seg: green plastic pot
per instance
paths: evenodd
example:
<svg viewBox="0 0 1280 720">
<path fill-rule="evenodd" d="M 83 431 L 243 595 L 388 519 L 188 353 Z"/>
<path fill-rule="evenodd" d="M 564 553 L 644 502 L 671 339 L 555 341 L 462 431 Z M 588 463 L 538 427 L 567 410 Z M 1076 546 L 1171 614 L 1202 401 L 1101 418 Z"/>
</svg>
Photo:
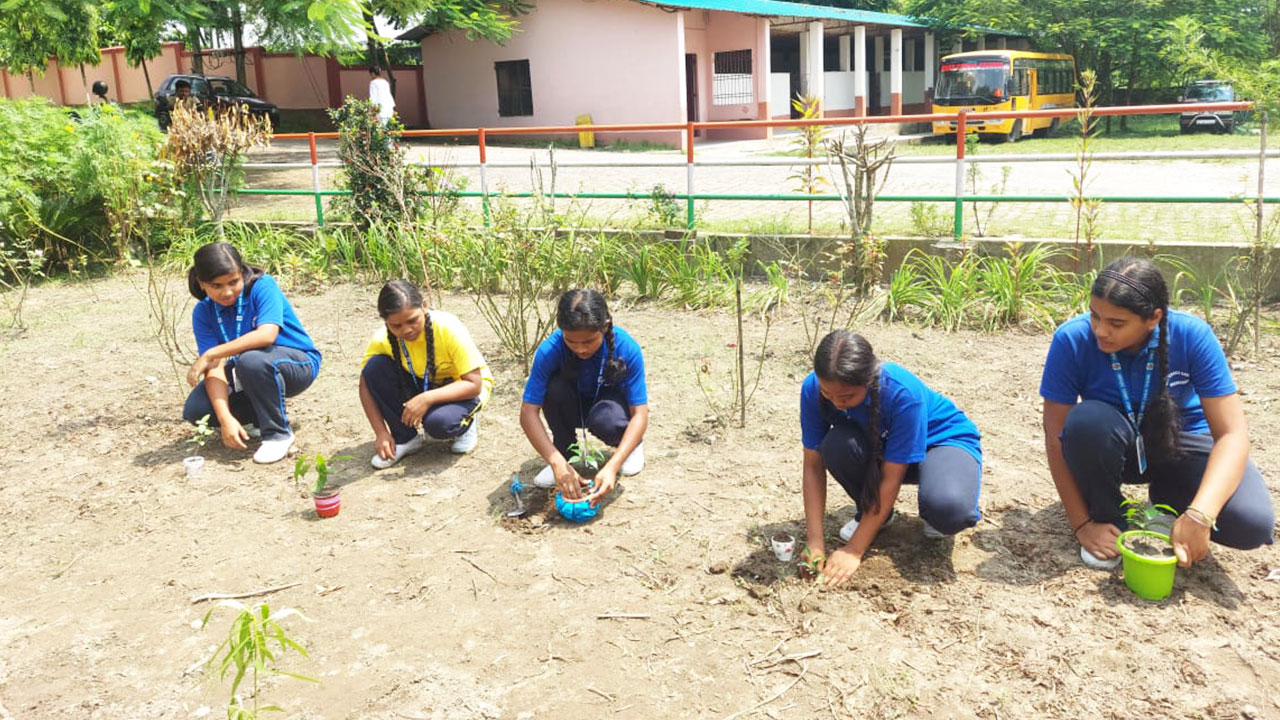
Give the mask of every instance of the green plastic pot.
<svg viewBox="0 0 1280 720">
<path fill-rule="evenodd" d="M 1127 538 L 1142 535 L 1150 536 L 1166 543 L 1170 542 L 1169 536 L 1151 531 L 1126 531 L 1117 537 L 1117 546 L 1123 558 L 1123 573 L 1125 583 L 1134 594 L 1147 601 L 1160 601 L 1171 593 L 1175 575 L 1177 561 L 1176 557 L 1162 558 L 1151 558 L 1136 554 L 1124 545 Z"/>
</svg>

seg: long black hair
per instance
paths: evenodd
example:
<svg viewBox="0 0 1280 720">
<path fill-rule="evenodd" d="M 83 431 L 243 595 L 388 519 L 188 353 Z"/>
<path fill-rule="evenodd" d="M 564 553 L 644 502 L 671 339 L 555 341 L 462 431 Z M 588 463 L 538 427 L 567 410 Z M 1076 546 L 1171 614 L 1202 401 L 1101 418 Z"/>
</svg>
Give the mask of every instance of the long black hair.
<svg viewBox="0 0 1280 720">
<path fill-rule="evenodd" d="M 603 295 L 594 289 L 578 288 L 565 292 L 559 300 L 557 312 L 557 325 L 562 330 L 574 331 L 585 330 L 603 332 L 606 347 L 605 366 L 605 378 L 610 382 L 617 382 L 624 378 L 628 370 L 626 362 L 616 355 L 612 318 Z"/>
<path fill-rule="evenodd" d="M 1176 458 L 1179 452 L 1180 415 L 1168 390 L 1169 359 L 1168 338 L 1169 291 L 1166 282 L 1157 267 L 1149 260 L 1138 258 L 1122 258 L 1111 263 L 1099 273 L 1092 286 L 1091 294 L 1095 297 L 1136 314 L 1144 320 L 1150 320 L 1160 310 L 1157 353 L 1158 371 L 1158 394 L 1149 402 L 1140 429 L 1146 446 L 1152 449 L 1157 456 L 1168 459 Z"/>
<path fill-rule="evenodd" d="M 244 283 L 243 294 L 247 296 L 254 282 L 265 273 L 263 269 L 247 264 L 233 245 L 221 242 L 213 242 L 203 246 L 194 253 L 193 264 L 187 275 L 189 293 L 197 300 L 203 300 L 208 296 L 200 286 L 200 282 L 211 282 L 218 277 L 237 271 L 241 274 Z"/>
<path fill-rule="evenodd" d="M 880 364 L 870 344 L 863 336 L 848 330 L 837 330 L 826 335 L 818 345 L 814 358 L 814 371 L 818 378 L 851 386 L 867 386 L 870 405 L 868 412 L 868 437 L 870 448 L 866 455 L 866 464 L 860 498 L 857 503 L 861 512 L 878 513 L 880 503 L 881 465 L 883 450 L 880 434 Z"/>
<path fill-rule="evenodd" d="M 377 304 L 378 313 L 384 320 L 390 315 L 407 309 L 422 307 L 424 312 L 424 333 L 426 345 L 426 381 L 429 388 L 436 369 L 434 351 L 434 338 L 431 317 L 425 306 L 423 296 L 417 286 L 405 280 L 393 280 L 385 283 L 379 294 Z M 387 328 L 387 340 L 391 347 L 396 368 L 401 370 L 402 364 L 401 341 Z M 407 377 L 408 373 L 400 372 L 397 375 L 402 392 L 407 399 L 420 393 L 420 388 L 413 385 Z M 411 381 L 416 384 L 416 377 Z"/>
</svg>

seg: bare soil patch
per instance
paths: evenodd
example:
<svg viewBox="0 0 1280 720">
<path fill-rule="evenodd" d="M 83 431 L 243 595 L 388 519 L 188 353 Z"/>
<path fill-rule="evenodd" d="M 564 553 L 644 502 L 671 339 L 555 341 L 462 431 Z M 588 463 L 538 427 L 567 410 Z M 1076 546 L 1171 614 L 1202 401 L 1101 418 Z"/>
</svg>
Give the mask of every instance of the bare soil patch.
<svg viewBox="0 0 1280 720">
<path fill-rule="evenodd" d="M 216 644 L 229 616 L 197 629 L 207 605 L 191 597 L 301 582 L 268 598 L 273 607 L 298 607 L 314 621 L 289 624 L 312 658 L 290 658 L 285 668 L 322 679 L 318 686 L 287 679 L 268 681 L 262 695 L 303 718 L 681 718 L 776 717 L 1069 718 L 1280 717 L 1280 582 L 1276 547 L 1246 553 L 1215 546 L 1210 559 L 1179 574 L 1170 599 L 1148 604 L 1129 593 L 1118 574 L 1082 567 L 1043 460 L 1037 389 L 1047 334 L 950 334 L 898 325 L 865 328 L 881 358 L 902 363 L 959 403 L 984 432 L 983 522 L 950 541 L 925 542 L 910 487 L 898 502 L 905 517 L 880 536 L 848 589 L 821 592 L 772 556 L 767 539 L 779 531 L 802 536 L 797 395 L 807 364 L 800 320 L 789 315 L 773 329 L 762 382 L 744 430 L 711 423 L 693 374 L 701 358 L 729 367 L 732 319 L 723 314 L 618 306 L 614 315 L 645 347 L 653 414 L 644 473 L 626 480 L 595 523 L 574 527 L 557 518 L 544 493 L 531 492 L 529 518 L 505 519 L 513 471 L 528 481 L 540 466 L 517 426 L 521 373 L 499 359 L 496 340 L 465 296 L 445 296 L 442 307 L 461 316 L 495 365 L 496 391 L 481 419 L 479 448 L 463 458 L 437 443 L 393 469 L 375 473 L 368 465 L 372 437 L 355 397 L 358 363 L 376 318 L 374 288 L 345 285 L 291 298 L 326 357 L 318 383 L 288 406 L 304 452 L 356 455 L 333 471 L 344 497 L 340 516 L 322 522 L 292 484 L 288 465 L 255 466 L 246 455 L 213 448 L 198 479 L 182 476 L 188 429 L 178 420 L 183 392 L 148 330 L 145 301 L 125 276 L 84 284 L 38 288 L 28 302 L 29 330 L 0 344 L 0 534 L 6 541 L 0 612 L 0 719 L 221 717 L 226 696 L 194 667 Z M 1237 365 L 1259 464 L 1277 495 L 1280 379 L 1274 347 L 1264 363 Z M 832 539 L 853 508 L 831 482 L 827 530 Z"/>
</svg>

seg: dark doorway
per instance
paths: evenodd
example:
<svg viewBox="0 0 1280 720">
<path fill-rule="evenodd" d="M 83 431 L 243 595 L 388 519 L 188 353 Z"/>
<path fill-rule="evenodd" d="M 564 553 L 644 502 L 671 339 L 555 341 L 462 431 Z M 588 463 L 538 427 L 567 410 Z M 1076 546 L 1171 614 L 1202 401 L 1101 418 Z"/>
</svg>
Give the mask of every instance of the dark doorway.
<svg viewBox="0 0 1280 720">
<path fill-rule="evenodd" d="M 772 73 L 787 73 L 789 77 L 789 94 L 786 108 L 771 108 L 771 114 L 775 116 L 788 114 L 793 118 L 800 117 L 801 113 L 795 110 L 791 103 L 802 91 L 800 60 L 800 36 L 796 34 L 787 35 L 771 34 L 770 41 L 770 60 Z"/>
<path fill-rule="evenodd" d="M 868 35 L 866 43 L 866 63 L 868 79 L 867 85 L 867 115 L 880 115 L 880 98 L 881 74 L 876 69 L 875 43 L 872 37 Z"/>
<path fill-rule="evenodd" d="M 697 58 L 696 54 L 689 53 L 685 55 L 686 86 L 687 122 L 698 122 L 698 87 Z"/>
</svg>

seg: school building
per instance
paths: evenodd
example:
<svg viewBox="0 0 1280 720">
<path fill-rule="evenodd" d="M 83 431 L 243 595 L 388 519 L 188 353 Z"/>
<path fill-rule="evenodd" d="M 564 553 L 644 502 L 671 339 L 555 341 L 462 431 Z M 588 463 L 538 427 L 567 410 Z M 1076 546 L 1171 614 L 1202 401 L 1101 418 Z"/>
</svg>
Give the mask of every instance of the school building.
<svg viewBox="0 0 1280 720">
<path fill-rule="evenodd" d="M 962 44 L 956 40 L 940 50 L 938 40 L 922 21 L 901 15 L 798 4 L 775 0 L 538 0 L 532 13 L 520 17 L 516 35 L 504 44 L 468 39 L 462 31 L 434 32 L 421 27 L 400 35 L 402 39 L 421 40 L 428 123 L 433 128 L 573 125 L 579 116 L 588 115 L 597 124 L 776 119 L 792 117 L 791 99 L 800 94 L 821 98 L 826 117 L 925 113 L 939 55 L 958 50 L 1030 47 L 1025 39 L 990 31 Z M 710 131 L 715 139 L 769 137 L 767 127 Z M 642 137 L 678 145 L 679 136 L 668 133 Z M 605 133 L 605 143 L 619 136 Z"/>
</svg>

